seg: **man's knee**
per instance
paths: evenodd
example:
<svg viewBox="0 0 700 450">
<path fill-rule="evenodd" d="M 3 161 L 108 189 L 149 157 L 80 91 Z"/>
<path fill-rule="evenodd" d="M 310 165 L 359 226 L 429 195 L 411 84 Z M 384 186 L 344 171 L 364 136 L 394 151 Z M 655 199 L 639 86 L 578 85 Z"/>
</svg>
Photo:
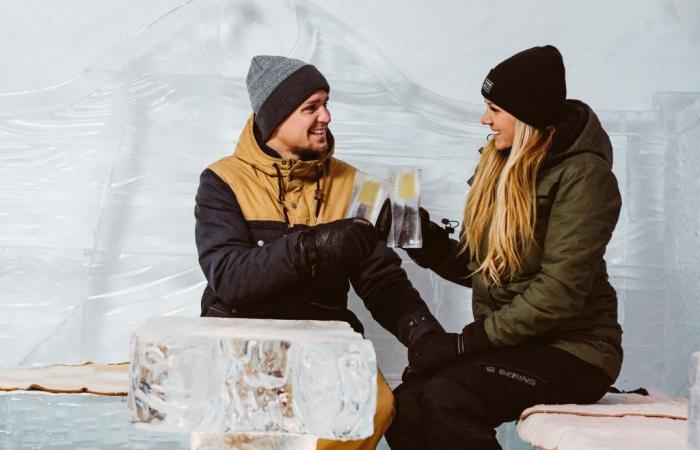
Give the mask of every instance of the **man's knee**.
<svg viewBox="0 0 700 450">
<path fill-rule="evenodd" d="M 391 424 L 395 414 L 395 401 L 394 396 L 386 381 L 380 372 L 378 372 L 377 393 L 377 406 L 374 421 L 375 433 L 376 435 L 377 430 L 381 430 L 380 436 L 384 434 Z"/>
<path fill-rule="evenodd" d="M 363 440 L 345 441 L 335 441 L 320 439 L 317 444 L 317 450 L 374 450 L 391 423 L 395 413 L 393 394 L 382 374 L 378 370 L 377 377 L 377 401 L 375 414 L 373 420 L 374 430 L 371 436 Z"/>
</svg>

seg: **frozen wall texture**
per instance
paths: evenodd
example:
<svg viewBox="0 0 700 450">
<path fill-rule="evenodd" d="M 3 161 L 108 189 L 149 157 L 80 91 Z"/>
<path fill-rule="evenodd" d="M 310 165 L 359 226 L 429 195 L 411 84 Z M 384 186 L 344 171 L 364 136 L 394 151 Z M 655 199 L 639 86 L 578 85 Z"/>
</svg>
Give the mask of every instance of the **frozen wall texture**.
<svg viewBox="0 0 700 450">
<path fill-rule="evenodd" d="M 597 110 L 615 145 L 615 167 L 625 205 L 607 256 L 612 280 L 619 293 L 626 360 L 618 383 L 621 387 L 656 386 L 677 394 L 685 392 L 689 352 L 700 349 L 700 151 L 700 9 L 694 1 L 618 2 L 597 1 L 564 5 L 543 0 L 492 7 L 483 2 L 386 2 L 214 0 L 139 2 L 66 1 L 25 3 L 7 8 L 0 21 L 0 54 L 5 62 L 0 80 L 0 368 L 48 363 L 126 360 L 130 332 L 150 315 L 198 315 L 200 295 L 205 283 L 195 258 L 193 205 L 199 173 L 209 163 L 231 152 L 250 109 L 244 82 L 250 56 L 260 53 L 283 54 L 315 63 L 329 78 L 338 156 L 369 172 L 396 163 L 424 168 L 424 206 L 436 217 L 460 218 L 469 177 L 488 131 L 478 123 L 482 107 L 478 88 L 488 69 L 517 50 L 549 42 L 561 47 L 567 66 L 570 96 L 588 101 Z M 469 290 L 451 285 L 406 261 L 404 266 L 424 298 L 449 330 L 458 330 L 471 319 Z M 405 353 L 396 340 L 376 325 L 355 298 L 352 304 L 365 324 L 387 378 L 396 383 L 405 364 Z"/>
</svg>

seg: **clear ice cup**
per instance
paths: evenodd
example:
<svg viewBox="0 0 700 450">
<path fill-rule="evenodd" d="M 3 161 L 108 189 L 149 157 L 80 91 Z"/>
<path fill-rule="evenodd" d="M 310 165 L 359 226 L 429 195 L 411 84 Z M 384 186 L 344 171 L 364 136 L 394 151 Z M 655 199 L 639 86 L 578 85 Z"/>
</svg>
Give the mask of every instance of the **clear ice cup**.
<svg viewBox="0 0 700 450">
<path fill-rule="evenodd" d="M 420 169 L 410 168 L 395 168 L 392 172 L 393 189 L 392 194 L 392 227 L 387 244 L 391 247 L 410 248 L 422 248 L 422 238 L 419 212 L 420 202 L 420 189 L 421 173 Z"/>
<path fill-rule="evenodd" d="M 345 216 L 347 218 L 358 217 L 363 218 L 375 224 L 384 201 L 389 197 L 389 187 L 385 180 L 358 171 L 356 174 L 353 187 L 351 202 Z"/>
</svg>

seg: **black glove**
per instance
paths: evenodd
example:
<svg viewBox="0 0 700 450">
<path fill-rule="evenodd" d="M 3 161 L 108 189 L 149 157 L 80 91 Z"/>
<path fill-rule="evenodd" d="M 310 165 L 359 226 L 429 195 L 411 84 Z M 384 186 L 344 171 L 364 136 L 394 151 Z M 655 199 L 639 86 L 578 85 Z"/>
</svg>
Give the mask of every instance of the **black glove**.
<svg viewBox="0 0 700 450">
<path fill-rule="evenodd" d="M 349 265 L 354 265 L 366 258 L 373 252 L 378 242 L 376 231 L 370 222 L 361 218 L 347 218 L 315 226 L 301 233 L 297 246 L 297 250 L 303 267 L 314 273 L 317 266 L 336 263 L 343 263 Z"/>
<path fill-rule="evenodd" d="M 391 202 L 388 197 L 384 202 L 380 210 L 377 220 L 375 224 L 375 228 L 378 236 L 381 241 L 386 242 L 388 241 L 388 237 L 391 230 L 392 218 L 392 207 Z"/>
<path fill-rule="evenodd" d="M 450 241 L 449 234 L 447 230 L 439 225 L 430 221 L 429 213 L 421 207 L 419 213 L 421 224 L 422 242 L 423 240 L 422 248 L 405 249 L 409 256 L 420 266 L 426 268 L 431 268 L 440 264 L 449 254 L 453 246 Z"/>
<path fill-rule="evenodd" d="M 426 377 L 431 376 L 439 370 L 451 363 L 456 361 L 465 353 L 463 335 L 460 333 L 449 333 L 442 331 L 435 331 L 420 337 L 417 342 L 410 347 L 408 351 L 409 368 L 418 375 Z"/>
</svg>

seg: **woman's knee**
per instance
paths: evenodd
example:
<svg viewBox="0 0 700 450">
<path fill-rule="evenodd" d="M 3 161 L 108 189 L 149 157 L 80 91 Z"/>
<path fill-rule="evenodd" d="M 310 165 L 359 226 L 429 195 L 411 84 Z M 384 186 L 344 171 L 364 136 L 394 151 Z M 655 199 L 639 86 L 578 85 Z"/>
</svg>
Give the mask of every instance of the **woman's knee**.
<svg viewBox="0 0 700 450">
<path fill-rule="evenodd" d="M 480 418 L 485 416 L 485 408 L 482 400 L 476 392 L 449 378 L 437 376 L 428 381 L 425 385 L 419 401 L 423 413 L 426 417 L 456 414 Z"/>
</svg>

